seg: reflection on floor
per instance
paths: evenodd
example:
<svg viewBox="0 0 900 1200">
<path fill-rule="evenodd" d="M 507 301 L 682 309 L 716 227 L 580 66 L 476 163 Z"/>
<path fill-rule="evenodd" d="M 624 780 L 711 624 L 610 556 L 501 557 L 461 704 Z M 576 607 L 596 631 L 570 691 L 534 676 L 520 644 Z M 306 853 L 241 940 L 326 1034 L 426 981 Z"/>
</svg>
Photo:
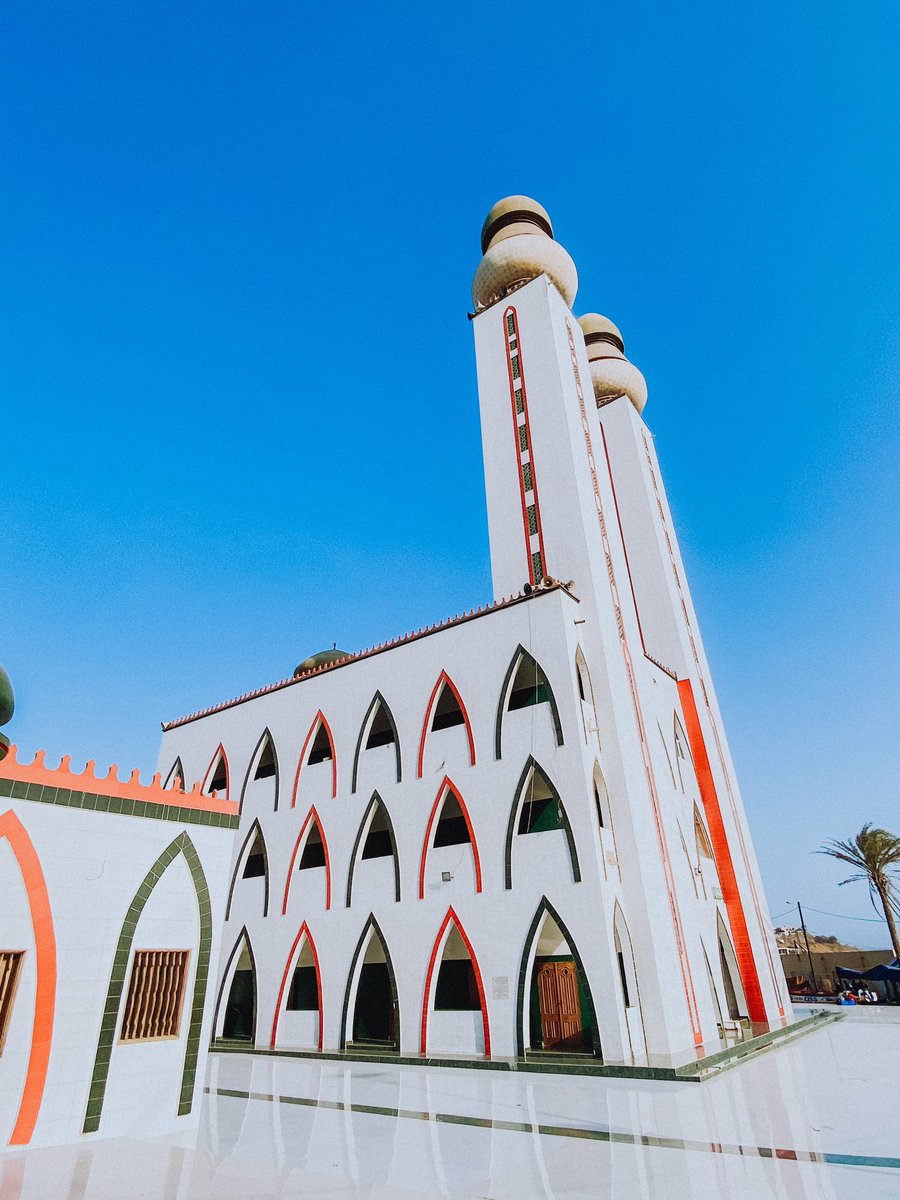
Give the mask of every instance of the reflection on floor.
<svg viewBox="0 0 900 1200">
<path fill-rule="evenodd" d="M 1 1200 L 117 1200 L 121 1197 L 175 1200 L 281 1197 L 350 1197 L 369 1200 L 513 1200 L 614 1197 L 618 1200 L 765 1200 L 783 1197 L 824 1200 L 863 1195 L 869 1200 L 900 1196 L 900 1151 L 894 1084 L 900 1073 L 900 1012 L 896 1010 L 851 1011 L 849 1017 L 705 1083 L 674 1083 L 423 1068 L 232 1055 L 213 1056 L 199 1134 L 195 1137 L 134 1142 L 94 1140 L 73 1146 L 8 1153 L 0 1158 Z"/>
</svg>

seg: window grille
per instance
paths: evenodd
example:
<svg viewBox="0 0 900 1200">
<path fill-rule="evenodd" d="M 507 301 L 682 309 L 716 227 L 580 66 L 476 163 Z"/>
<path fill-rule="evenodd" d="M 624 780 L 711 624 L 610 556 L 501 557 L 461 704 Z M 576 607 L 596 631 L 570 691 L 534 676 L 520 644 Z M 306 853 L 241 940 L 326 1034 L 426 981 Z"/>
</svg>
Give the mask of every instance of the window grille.
<svg viewBox="0 0 900 1200">
<path fill-rule="evenodd" d="M 178 1036 L 189 954 L 188 950 L 140 950 L 135 952 L 120 1036 L 121 1041 L 131 1042 L 157 1039 L 174 1038 Z"/>
<path fill-rule="evenodd" d="M 13 1002 L 20 972 L 21 964 L 24 955 L 24 951 L 0 951 L 0 1053 L 2 1053 L 6 1035 L 10 1022 Z"/>
</svg>

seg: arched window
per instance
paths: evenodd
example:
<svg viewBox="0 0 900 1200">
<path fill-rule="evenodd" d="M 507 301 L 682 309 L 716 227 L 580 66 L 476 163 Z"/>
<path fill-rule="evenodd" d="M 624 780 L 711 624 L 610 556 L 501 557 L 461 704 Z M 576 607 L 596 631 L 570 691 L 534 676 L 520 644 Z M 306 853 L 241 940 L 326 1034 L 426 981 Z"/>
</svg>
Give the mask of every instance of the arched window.
<svg viewBox="0 0 900 1200">
<path fill-rule="evenodd" d="M 512 886 L 512 856 L 514 839 L 518 836 L 560 831 L 564 833 L 572 870 L 574 882 L 580 882 L 581 874 L 573 832 L 561 796 L 544 769 L 537 763 L 533 756 L 529 756 L 519 781 L 511 810 L 507 829 L 505 863 L 505 886 L 508 891 Z"/>
<path fill-rule="evenodd" d="M 682 767 L 682 762 L 686 765 L 691 762 L 689 743 L 680 720 L 676 711 L 673 722 L 675 751 L 675 762 L 680 790 L 685 791 L 684 777 Z"/>
<path fill-rule="evenodd" d="M 228 761 L 221 742 L 212 759 L 205 778 L 202 790 L 205 794 L 210 795 L 214 792 L 228 799 Z"/>
<path fill-rule="evenodd" d="M 739 1020 L 747 1015 L 747 1004 L 741 980 L 740 971 L 730 936 L 722 919 L 721 914 L 717 912 L 717 931 L 720 966 L 729 1016 L 730 1020 Z"/>
<path fill-rule="evenodd" d="M 475 746 L 471 723 L 460 693 L 446 671 L 442 671 L 431 693 L 426 709 L 420 739 L 417 768 L 417 777 L 421 779 L 423 775 L 426 741 L 430 733 L 451 729 L 457 726 L 464 726 L 466 735 L 470 763 L 473 767 L 476 761 Z"/>
<path fill-rule="evenodd" d="M 487 1006 L 481 973 L 473 948 L 457 916 L 451 906 L 439 930 L 433 947 L 426 978 L 422 1017 L 421 1053 L 426 1055 L 431 1041 L 431 1052 L 481 1053 L 490 1058 L 490 1034 Z M 461 1015 L 477 1011 L 481 1018 L 474 1021 Z"/>
<path fill-rule="evenodd" d="M 393 861 L 395 901 L 400 902 L 400 872 L 399 857 L 394 829 L 387 808 L 378 793 L 375 791 L 358 830 L 351 855 L 347 886 L 346 901 L 347 908 L 351 906 L 354 877 L 359 862 L 390 857 Z"/>
<path fill-rule="evenodd" d="M 269 881 L 267 849 L 259 820 L 254 820 L 241 848 L 236 861 L 229 890 L 225 914 L 226 922 L 230 916 L 235 888 L 238 880 L 263 879 L 262 897 L 263 903 L 262 908 L 263 916 L 268 916 L 269 892 Z M 248 902 L 253 898 L 247 897 Z"/>
<path fill-rule="evenodd" d="M 214 1038 L 255 1044 L 257 1005 L 257 977 L 255 959 L 247 930 L 245 926 L 239 934 L 227 963 L 220 988 L 213 1028 Z"/>
<path fill-rule="evenodd" d="M 599 725 L 595 698 L 591 678 L 583 652 L 580 646 L 576 649 L 575 664 L 576 676 L 585 742 L 589 742 L 593 736 L 600 746 Z"/>
<path fill-rule="evenodd" d="M 556 699 L 546 674 L 534 658 L 523 646 L 519 645 L 511 661 L 504 679 L 498 704 L 495 731 L 495 755 L 498 760 L 502 757 L 502 732 L 505 713 L 532 707 L 536 705 L 548 705 L 557 745 L 562 746 L 564 742 L 560 717 Z"/>
<path fill-rule="evenodd" d="M 278 760 L 273 737 L 267 727 L 259 739 L 250 760 L 241 793 L 239 812 L 243 813 L 245 801 L 252 796 L 251 812 L 265 809 L 278 811 L 279 783 Z"/>
<path fill-rule="evenodd" d="M 274 1049 L 279 1041 L 284 1046 L 314 1046 L 321 1051 L 323 1042 L 322 1016 L 323 1010 L 321 976 L 316 946 L 305 921 L 298 932 L 287 958 L 277 1000 L 270 1043 L 270 1047 Z M 279 1025 L 282 1034 L 279 1040 Z"/>
<path fill-rule="evenodd" d="M 361 756 L 365 751 L 376 750 L 382 747 L 393 747 L 395 760 L 396 782 L 401 782 L 402 775 L 400 742 L 396 724 L 391 710 L 380 692 L 376 692 L 363 720 L 357 741 L 353 764 L 351 792 L 356 792 L 360 767 Z"/>
<path fill-rule="evenodd" d="M 436 850 L 442 884 L 451 882 L 462 858 L 459 854 L 450 855 L 440 853 L 441 849 L 469 845 L 471 850 L 476 893 L 482 891 L 481 865 L 478 847 L 470 817 L 461 794 L 449 778 L 445 777 L 440 786 L 429 816 L 421 855 L 419 885 L 419 898 L 424 899 L 426 870 L 429 853 Z"/>
<path fill-rule="evenodd" d="M 331 763 L 331 794 L 333 799 L 337 794 L 337 763 L 333 736 L 329 725 L 323 713 L 319 709 L 312 721 L 302 747 L 295 777 L 292 801 L 292 807 L 296 806 L 301 774 L 304 769 L 324 763 Z"/>
<path fill-rule="evenodd" d="M 186 790 L 185 785 L 185 773 L 180 756 L 177 757 L 168 774 L 164 786 L 167 789 Z"/>
<path fill-rule="evenodd" d="M 639 988 L 631 938 L 621 907 L 617 902 L 614 909 L 613 925 L 614 949 L 627 1031 L 632 1057 L 637 1058 L 645 1053 L 646 1041 L 641 1008 Z"/>
<path fill-rule="evenodd" d="M 292 854 L 285 886 L 282 912 L 286 914 L 291 887 L 295 874 L 309 872 L 311 876 L 317 877 L 319 870 L 323 868 L 325 891 L 325 908 L 330 909 L 331 889 L 331 877 L 330 858 L 327 841 L 321 821 L 316 809 L 312 807 L 303 823 Z M 308 905 L 311 893 L 306 891 Z M 308 885 L 312 880 L 308 880 L 304 886 Z"/>
</svg>

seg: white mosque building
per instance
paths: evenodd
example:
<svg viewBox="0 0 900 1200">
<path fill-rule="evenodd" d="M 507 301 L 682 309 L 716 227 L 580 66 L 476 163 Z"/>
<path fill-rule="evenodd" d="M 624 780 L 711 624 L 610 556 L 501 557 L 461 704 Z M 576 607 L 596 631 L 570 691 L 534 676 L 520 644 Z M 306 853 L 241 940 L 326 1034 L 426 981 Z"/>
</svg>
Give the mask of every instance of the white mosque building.
<svg viewBox="0 0 900 1200">
<path fill-rule="evenodd" d="M 18 762 L 14 747 L 0 768 L 0 1140 L 12 1144 L 158 1129 L 196 1116 L 207 1047 L 552 1070 L 650 1071 L 701 1060 L 754 1029 L 780 1030 L 792 1020 L 760 877 L 644 408 L 648 391 L 613 322 L 596 314 L 573 316 L 578 274 L 539 203 L 516 195 L 494 206 L 485 223 L 473 286 L 474 328 L 495 601 L 485 607 L 359 653 L 323 652 L 300 663 L 292 677 L 165 725 L 154 784 L 68 770 Z"/>
</svg>

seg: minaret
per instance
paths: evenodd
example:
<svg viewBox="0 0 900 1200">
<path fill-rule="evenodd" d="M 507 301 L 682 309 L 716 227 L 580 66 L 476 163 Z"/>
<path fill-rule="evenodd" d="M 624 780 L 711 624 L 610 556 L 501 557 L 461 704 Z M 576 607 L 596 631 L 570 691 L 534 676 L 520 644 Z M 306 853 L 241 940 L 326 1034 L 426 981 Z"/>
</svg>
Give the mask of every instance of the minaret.
<svg viewBox="0 0 900 1200">
<path fill-rule="evenodd" d="M 648 394 L 642 374 L 625 356 L 622 334 L 611 321 L 594 313 L 576 320 L 571 309 L 577 290 L 577 271 L 567 251 L 555 240 L 548 212 L 530 198 L 514 195 L 492 207 L 482 231 L 482 257 L 473 282 L 475 336 L 494 593 L 505 596 L 552 578 L 568 584 L 580 600 L 578 640 L 592 677 L 601 715 L 604 773 L 616 805 L 624 889 L 632 934 L 650 968 L 644 972 L 645 1018 L 657 1023 L 647 1040 L 657 1046 L 699 1046 L 716 1026 L 705 958 L 718 957 L 694 905 L 693 879 L 684 868 L 683 829 L 666 789 L 673 727 L 685 729 L 714 854 L 726 920 L 750 1019 L 778 1023 L 785 1018 L 785 986 L 772 952 L 772 936 L 758 873 L 650 435 L 641 415 Z M 682 998 L 673 1003 L 672 985 Z"/>
</svg>

